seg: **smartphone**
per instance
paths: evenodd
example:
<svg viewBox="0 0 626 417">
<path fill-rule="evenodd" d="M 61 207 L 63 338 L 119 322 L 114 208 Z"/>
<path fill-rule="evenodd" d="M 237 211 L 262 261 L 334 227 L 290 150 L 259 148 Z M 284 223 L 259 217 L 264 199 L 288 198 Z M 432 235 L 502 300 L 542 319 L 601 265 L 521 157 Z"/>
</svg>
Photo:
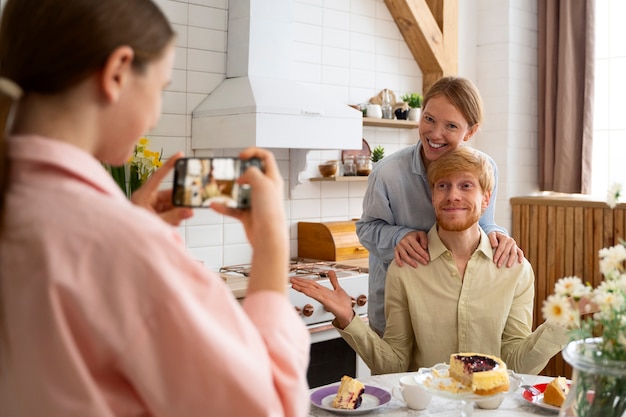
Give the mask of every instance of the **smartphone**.
<svg viewBox="0 0 626 417">
<path fill-rule="evenodd" d="M 207 207 L 214 201 L 220 202 L 234 208 L 245 209 L 250 207 L 251 187 L 246 184 L 239 185 L 236 181 L 245 171 L 250 166 L 256 166 L 263 171 L 262 161 L 256 158 L 246 160 L 228 157 L 186 157 L 176 161 L 174 173 L 174 185 L 172 197 L 172 201 L 175 206 L 196 208 Z"/>
</svg>

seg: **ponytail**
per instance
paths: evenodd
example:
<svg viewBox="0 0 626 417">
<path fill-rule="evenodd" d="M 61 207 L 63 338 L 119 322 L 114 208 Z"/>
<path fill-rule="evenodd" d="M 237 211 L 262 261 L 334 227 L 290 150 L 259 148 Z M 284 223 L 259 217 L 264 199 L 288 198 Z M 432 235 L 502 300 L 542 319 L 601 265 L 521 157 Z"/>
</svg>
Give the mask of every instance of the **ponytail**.
<svg viewBox="0 0 626 417">
<path fill-rule="evenodd" d="M 9 165 L 7 153 L 8 144 L 6 138 L 12 122 L 13 112 L 15 102 L 19 100 L 22 95 L 22 90 L 19 86 L 9 79 L 4 77 L 0 77 L 0 131 L 3 135 L 0 139 L 0 235 L 2 232 L 4 223 L 5 197 L 9 183 Z"/>
<path fill-rule="evenodd" d="M 9 184 L 9 161 L 7 153 L 8 143 L 6 139 L 12 123 L 14 104 L 19 100 L 22 95 L 22 90 L 19 86 L 9 79 L 4 77 L 0 77 L 0 180 L 0 234 L 1 236 L 4 226 L 5 198 Z M 2 345 L 8 347 L 8 340 L 2 290 L 2 284 L 0 281 L 0 372 L 2 372 L 2 365 L 5 354 Z"/>
</svg>

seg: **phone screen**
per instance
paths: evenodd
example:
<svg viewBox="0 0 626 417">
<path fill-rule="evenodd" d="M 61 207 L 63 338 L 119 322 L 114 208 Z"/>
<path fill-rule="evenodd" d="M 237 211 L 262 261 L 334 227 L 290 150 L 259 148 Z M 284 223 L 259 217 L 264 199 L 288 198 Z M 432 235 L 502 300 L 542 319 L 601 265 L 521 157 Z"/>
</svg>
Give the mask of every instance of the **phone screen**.
<svg viewBox="0 0 626 417">
<path fill-rule="evenodd" d="M 259 161 L 255 159 L 245 161 L 237 158 L 222 157 L 206 158 L 180 158 L 176 163 L 174 177 L 173 204 L 177 206 L 200 208 L 198 207 L 207 207 L 214 201 L 222 203 L 235 208 L 249 208 L 250 200 L 250 187 L 246 184 L 240 185 L 235 182 L 251 163 L 260 167 Z"/>
</svg>

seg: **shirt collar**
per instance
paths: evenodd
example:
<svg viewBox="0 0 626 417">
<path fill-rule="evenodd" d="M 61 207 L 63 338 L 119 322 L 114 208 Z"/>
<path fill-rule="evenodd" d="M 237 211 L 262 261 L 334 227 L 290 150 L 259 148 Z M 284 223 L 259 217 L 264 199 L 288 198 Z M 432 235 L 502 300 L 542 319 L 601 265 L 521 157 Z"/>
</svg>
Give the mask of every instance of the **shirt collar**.
<svg viewBox="0 0 626 417">
<path fill-rule="evenodd" d="M 431 261 L 448 252 L 450 252 L 441 240 L 437 232 L 437 223 L 428 231 L 428 246 L 430 258 Z M 475 253 L 480 252 L 489 259 L 493 260 L 493 250 L 489 241 L 488 237 L 480 227 L 480 241 Z"/>
<path fill-rule="evenodd" d="M 14 135 L 8 138 L 8 155 L 12 161 L 33 163 L 57 170 L 64 171 L 66 175 L 74 177 L 98 189 L 104 193 L 120 199 L 126 199 L 120 188 L 115 182 L 100 162 L 87 152 L 71 144 L 62 141 L 35 135 Z"/>
</svg>

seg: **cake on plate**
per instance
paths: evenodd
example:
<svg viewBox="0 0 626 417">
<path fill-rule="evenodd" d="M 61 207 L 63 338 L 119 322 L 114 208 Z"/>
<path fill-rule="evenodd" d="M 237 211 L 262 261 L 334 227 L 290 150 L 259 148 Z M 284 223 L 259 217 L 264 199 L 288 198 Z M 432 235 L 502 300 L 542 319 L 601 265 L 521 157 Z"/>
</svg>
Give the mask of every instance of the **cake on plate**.
<svg viewBox="0 0 626 417">
<path fill-rule="evenodd" d="M 478 353 L 456 353 L 451 355 L 450 360 L 449 373 L 450 377 L 468 387 L 476 394 L 485 396 L 508 391 L 509 387 L 509 377 L 506 365 L 500 358 L 490 355 Z"/>
<path fill-rule="evenodd" d="M 362 395 L 365 390 L 365 386 L 361 382 L 346 375 L 343 375 L 337 394 L 332 403 L 332 407 L 339 409 L 356 409 L 361 405 L 362 399 Z"/>
<path fill-rule="evenodd" d="M 558 407 L 561 407 L 569 391 L 569 386 L 568 386 L 566 378 L 562 377 L 557 377 L 550 381 L 546 386 L 545 390 L 543 394 L 543 401 L 544 403 Z"/>
</svg>

